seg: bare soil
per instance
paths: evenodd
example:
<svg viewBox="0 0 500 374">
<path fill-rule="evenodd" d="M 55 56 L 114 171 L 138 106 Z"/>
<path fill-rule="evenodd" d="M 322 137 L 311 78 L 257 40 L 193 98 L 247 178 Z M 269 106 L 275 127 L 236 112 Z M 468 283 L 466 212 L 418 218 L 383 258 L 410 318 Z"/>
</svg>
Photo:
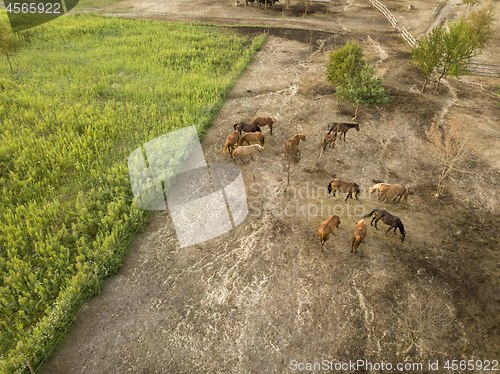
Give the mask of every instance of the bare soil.
<svg viewBox="0 0 500 374">
<path fill-rule="evenodd" d="M 352 19 L 339 12 L 324 17 L 339 18 L 336 29 L 321 30 L 322 13 L 296 19 L 304 27 L 310 21 L 315 31 L 286 28 L 268 28 L 269 39 L 229 95 L 212 128 L 205 133 L 202 145 L 208 162 L 233 162 L 221 152 L 225 137 L 231 132 L 233 123 L 266 113 L 278 118 L 272 137 L 266 132 L 265 150 L 255 161 L 241 166 L 248 195 L 249 216 L 240 226 L 225 235 L 192 247 L 179 249 L 172 221 L 166 212 L 153 216 L 150 225 L 135 238 L 122 268 L 82 310 L 63 342 L 41 370 L 45 373 L 290 373 L 290 361 L 304 362 L 366 359 L 376 362 L 423 362 L 450 359 L 500 359 L 499 236 L 499 98 L 493 92 L 500 83 L 498 78 L 469 77 L 448 82 L 439 92 L 420 93 L 421 77 L 409 63 L 409 49 L 368 3 L 344 4 Z M 386 107 L 362 108 L 359 116 L 360 132 L 352 130 L 317 162 L 320 140 L 329 121 L 351 119 L 353 108 L 341 108 L 324 74 L 329 52 L 349 39 L 360 40 L 393 99 Z M 434 198 L 435 159 L 429 154 L 424 132 L 434 116 L 456 116 L 470 127 L 473 158 L 448 186 L 446 197 Z M 408 234 L 403 244 L 396 235 L 369 226 L 368 235 L 357 254 L 349 253 L 354 223 L 375 207 L 383 207 L 401 218 Z M 400 204 L 378 202 L 366 192 L 373 181 L 397 182 L 409 185 L 414 194 Z M 297 133 L 306 134 L 306 141 L 300 144 L 302 159 L 291 167 L 290 186 L 285 193 L 286 176 L 282 152 L 285 140 Z M 325 189 L 333 176 L 357 182 L 364 189 L 358 201 L 329 196 Z M 169 8 L 162 18 L 189 18 L 199 6 L 191 2 L 138 2 L 134 4 Z M 321 252 L 316 229 L 329 214 L 339 214 L 342 223 Z M 295 22 L 290 16 L 267 13 L 255 6 L 229 8 L 228 12 L 262 14 L 262 21 L 289 27 Z M 201 2 L 206 10 L 200 17 L 224 17 L 219 3 Z M 413 2 L 423 15 L 432 11 L 426 1 Z M 428 25 L 422 19 L 414 25 L 424 31 Z M 255 33 L 253 28 L 238 28 L 238 32 Z M 246 23 L 237 17 L 224 22 Z M 373 16 L 373 23 L 362 20 Z"/>
</svg>

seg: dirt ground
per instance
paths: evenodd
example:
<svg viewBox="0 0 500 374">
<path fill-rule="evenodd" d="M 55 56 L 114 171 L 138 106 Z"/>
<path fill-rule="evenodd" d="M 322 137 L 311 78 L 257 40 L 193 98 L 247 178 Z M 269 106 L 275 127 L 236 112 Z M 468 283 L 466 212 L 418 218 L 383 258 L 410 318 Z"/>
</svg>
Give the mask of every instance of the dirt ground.
<svg viewBox="0 0 500 374">
<path fill-rule="evenodd" d="M 404 372 L 429 372 L 426 361 L 440 359 L 440 374 L 445 359 L 500 359 L 499 327 L 500 313 L 498 236 L 500 163 L 498 96 L 492 93 L 500 83 L 499 78 L 469 77 L 448 82 L 439 92 L 420 93 L 421 77 L 409 63 L 409 49 L 369 4 L 351 3 L 353 18 L 339 21 L 334 30 L 321 30 L 321 14 L 299 20 L 313 23 L 316 30 L 269 29 L 269 40 L 232 90 L 213 127 L 206 132 L 201 145 L 209 162 L 232 162 L 221 152 L 224 139 L 231 131 L 233 123 L 267 113 L 278 118 L 272 137 L 266 132 L 265 151 L 253 162 L 241 166 L 250 208 L 248 218 L 234 230 L 215 239 L 179 250 L 171 218 L 166 212 L 154 215 L 150 225 L 135 238 L 122 268 L 83 309 L 52 358 L 43 366 L 43 373 L 293 373 L 291 362 L 320 362 L 324 360 L 359 360 L 424 363 L 424 369 Z M 323 72 L 330 51 L 352 38 L 361 42 L 393 99 L 386 107 L 362 109 L 359 116 L 360 132 L 353 130 L 316 164 L 320 140 L 329 121 L 350 119 L 351 115 L 342 111 Z M 434 159 L 428 152 L 424 130 L 435 116 L 453 115 L 470 126 L 473 156 L 456 179 L 449 182 L 447 195 L 438 201 L 434 196 Z M 369 227 L 368 235 L 357 254 L 350 253 L 350 241 L 355 221 L 375 207 L 384 207 L 401 218 L 408 234 L 403 244 L 396 235 Z M 376 180 L 407 184 L 415 194 L 398 204 L 377 202 L 366 190 Z M 283 142 L 296 133 L 306 134 L 301 161 L 291 167 L 290 186 L 284 193 L 286 178 L 282 155 Z M 326 187 L 334 175 L 345 180 L 354 180 L 363 188 L 359 200 L 344 201 L 327 194 Z M 342 223 L 321 253 L 316 228 L 332 213 L 339 215 Z M 179 18 L 193 10 L 186 2 L 137 2 L 138 5 L 165 6 Z M 209 6 L 203 17 L 216 17 L 219 5 Z M 230 10 L 263 13 L 255 4 L 252 9 L 235 7 Z M 423 31 L 431 21 L 413 23 Z M 373 21 L 363 26 L 363 15 Z M 417 9 L 428 2 L 414 3 Z M 252 28 L 239 30 L 254 34 Z"/>
</svg>

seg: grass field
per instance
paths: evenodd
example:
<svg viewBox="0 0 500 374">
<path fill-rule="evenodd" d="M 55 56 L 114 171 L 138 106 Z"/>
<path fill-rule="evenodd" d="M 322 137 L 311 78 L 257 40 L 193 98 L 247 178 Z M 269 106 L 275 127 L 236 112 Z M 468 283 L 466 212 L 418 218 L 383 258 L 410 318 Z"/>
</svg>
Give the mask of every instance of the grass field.
<svg viewBox="0 0 500 374">
<path fill-rule="evenodd" d="M 37 28 L 21 33 L 23 48 L 12 59 L 14 74 L 5 62 L 0 65 L 0 321 L 0 373 L 15 372 L 28 360 L 37 366 L 52 348 L 83 302 L 98 289 L 99 282 L 119 266 L 131 236 L 145 223 L 144 214 L 134 207 L 128 177 L 127 156 L 143 143 L 176 128 L 195 124 L 200 135 L 209 126 L 224 100 L 225 95 L 263 41 L 264 36 L 253 39 L 212 27 L 76 15 L 63 17 Z"/>
</svg>

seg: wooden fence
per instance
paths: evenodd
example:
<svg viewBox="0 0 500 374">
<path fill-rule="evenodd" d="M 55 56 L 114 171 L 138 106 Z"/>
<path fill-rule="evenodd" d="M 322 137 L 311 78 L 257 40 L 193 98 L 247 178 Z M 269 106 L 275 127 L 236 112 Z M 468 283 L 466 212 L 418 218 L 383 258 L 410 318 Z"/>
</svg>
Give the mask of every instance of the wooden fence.
<svg viewBox="0 0 500 374">
<path fill-rule="evenodd" d="M 394 16 L 384 4 L 377 0 L 369 0 L 373 6 L 381 12 L 395 29 L 399 32 L 402 38 L 413 48 L 417 46 L 417 41 L 404 27 L 399 25 L 397 20 Z M 500 66 L 492 64 L 486 64 L 472 61 L 467 65 L 467 69 L 475 74 L 480 75 L 496 76 L 500 76 Z"/>
</svg>

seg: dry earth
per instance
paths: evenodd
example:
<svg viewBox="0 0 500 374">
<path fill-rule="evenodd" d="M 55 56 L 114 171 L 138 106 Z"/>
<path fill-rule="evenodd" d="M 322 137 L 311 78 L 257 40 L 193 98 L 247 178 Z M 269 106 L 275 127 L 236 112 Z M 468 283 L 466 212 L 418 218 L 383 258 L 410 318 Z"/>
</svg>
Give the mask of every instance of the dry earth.
<svg viewBox="0 0 500 374">
<path fill-rule="evenodd" d="M 369 359 L 373 362 L 426 362 L 430 359 L 499 359 L 499 282 L 500 278 L 498 249 L 499 117 L 498 95 L 491 93 L 500 83 L 498 79 L 473 77 L 451 81 L 439 92 L 420 93 L 421 77 L 409 63 L 409 49 L 367 4 L 356 4 L 359 21 L 364 11 L 375 20 L 365 29 L 351 18 L 334 32 L 282 29 L 270 29 L 268 42 L 232 90 L 213 127 L 203 137 L 203 149 L 210 162 L 232 162 L 220 152 L 233 123 L 266 113 L 279 118 L 272 136 L 266 135 L 265 151 L 253 162 L 242 166 L 250 210 L 248 218 L 236 229 L 215 239 L 180 250 L 169 214 L 155 214 L 149 226 L 135 239 L 119 273 L 106 282 L 103 291 L 85 306 L 58 349 L 42 368 L 44 373 L 290 373 L 290 360 L 304 361 Z M 329 52 L 350 38 L 359 40 L 393 98 L 388 107 L 361 109 L 360 132 L 352 131 L 316 164 L 319 143 L 327 122 L 351 117 L 342 113 L 323 72 Z M 434 159 L 428 152 L 424 131 L 435 115 L 455 115 L 470 127 L 473 156 L 462 174 L 449 184 L 448 193 L 441 201 L 433 198 Z M 357 255 L 349 252 L 353 226 L 360 216 L 381 205 L 402 218 L 408 234 L 403 245 L 396 235 L 371 228 Z M 415 194 L 399 204 L 379 203 L 365 192 L 374 179 L 409 184 Z M 300 162 L 292 167 L 289 191 L 282 191 L 286 181 L 281 147 L 289 137 L 298 132 L 306 134 Z M 325 188 L 334 175 L 346 180 L 354 180 L 364 188 L 358 201 L 329 197 Z M 340 215 L 341 225 L 321 253 L 316 231 L 320 223 L 331 213 Z M 188 12 L 190 7 L 158 2 L 157 6 L 179 6 L 179 11 Z M 257 29 L 247 28 L 238 32 L 256 33 Z M 206 11 L 216 13 L 219 5 Z M 414 27 L 426 28 L 423 21 Z M 251 8 L 233 8 L 247 12 Z"/>
</svg>

